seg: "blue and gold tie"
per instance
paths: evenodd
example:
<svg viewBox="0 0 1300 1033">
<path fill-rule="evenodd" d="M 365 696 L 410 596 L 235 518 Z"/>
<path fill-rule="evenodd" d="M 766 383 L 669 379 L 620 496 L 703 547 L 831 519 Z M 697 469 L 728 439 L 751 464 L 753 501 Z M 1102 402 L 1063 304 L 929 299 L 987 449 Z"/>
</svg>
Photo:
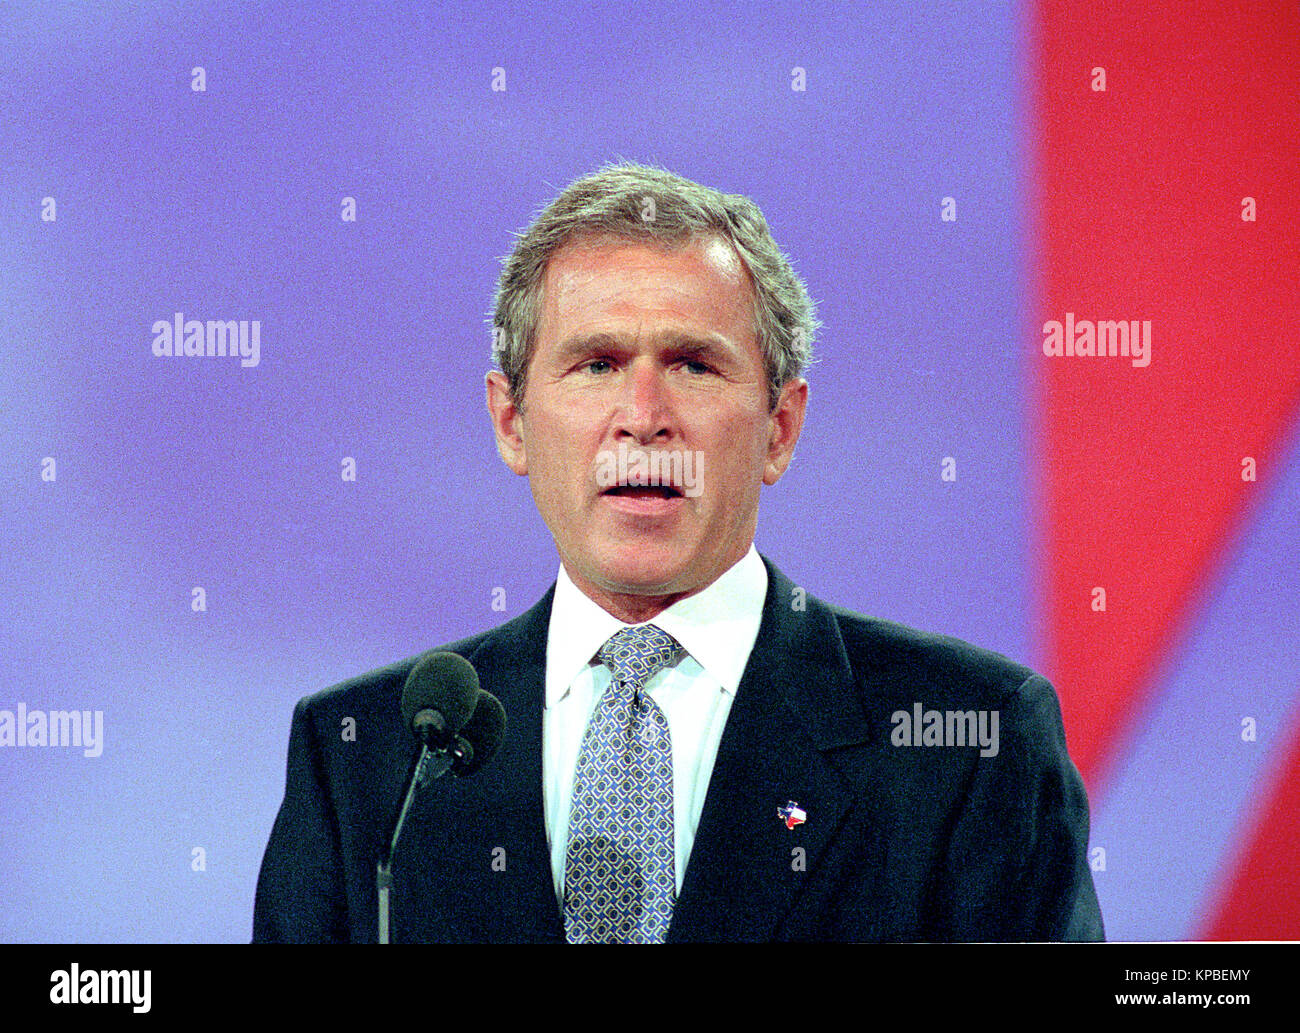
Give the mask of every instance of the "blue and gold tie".
<svg viewBox="0 0 1300 1033">
<path fill-rule="evenodd" d="M 623 628 L 606 642 L 596 656 L 613 671 L 613 680 L 601 698 L 587 726 L 576 769 L 566 854 L 564 914 L 567 940 L 572 943 L 640 943 L 665 941 L 676 895 L 672 755 L 670 734 L 664 713 L 643 688 L 657 671 L 677 660 L 684 651 L 674 638 L 651 624 Z"/>
</svg>

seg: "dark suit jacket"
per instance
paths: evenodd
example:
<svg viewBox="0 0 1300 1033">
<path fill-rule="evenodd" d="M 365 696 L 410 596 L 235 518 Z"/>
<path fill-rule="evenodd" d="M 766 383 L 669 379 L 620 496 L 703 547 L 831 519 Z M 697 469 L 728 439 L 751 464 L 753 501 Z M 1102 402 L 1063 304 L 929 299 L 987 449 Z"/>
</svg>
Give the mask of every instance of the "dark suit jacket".
<svg viewBox="0 0 1300 1033">
<path fill-rule="evenodd" d="M 791 582 L 765 559 L 770 577 L 761 626 L 724 731 L 668 940 L 1028 940 L 1101 939 L 1102 922 L 1087 861 L 1088 813 L 1084 786 L 1067 754 L 1057 698 L 1047 680 L 997 654 L 827 605 L 808 595 L 802 607 Z M 417 798 L 394 860 L 394 941 L 563 941 L 562 911 L 554 892 L 542 799 L 542 703 L 552 589 L 530 611 L 498 628 L 447 646 L 474 664 L 484 689 L 501 698 L 509 718 L 506 738 L 498 754 L 477 775 L 436 781 Z M 375 863 L 412 757 L 413 740 L 401 721 L 399 700 L 414 657 L 308 697 L 296 706 L 290 739 L 286 791 L 258 877 L 254 941 L 375 941 Z M 977 747 L 892 746 L 892 713 L 925 709 L 999 711 L 999 752 L 984 758 Z M 776 811 L 792 800 L 806 812 L 806 822 L 788 829 Z M 356 741 L 345 741 L 342 731 L 348 717 L 356 719 Z"/>
</svg>

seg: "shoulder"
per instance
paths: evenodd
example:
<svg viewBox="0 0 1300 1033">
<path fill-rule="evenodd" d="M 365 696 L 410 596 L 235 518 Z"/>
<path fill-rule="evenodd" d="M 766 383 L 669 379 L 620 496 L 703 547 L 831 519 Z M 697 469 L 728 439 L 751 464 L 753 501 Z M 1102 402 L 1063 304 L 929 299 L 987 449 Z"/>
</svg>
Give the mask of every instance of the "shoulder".
<svg viewBox="0 0 1300 1033">
<path fill-rule="evenodd" d="M 495 628 L 447 643 L 349 678 L 303 698 L 298 702 L 296 713 L 314 719 L 332 720 L 348 714 L 398 713 L 402 690 L 412 669 L 420 658 L 429 652 L 444 651 L 459 654 L 477 667 L 485 658 L 494 659 L 503 654 L 508 655 L 522 636 L 532 634 L 537 620 L 536 608 Z"/>
<path fill-rule="evenodd" d="M 834 663 L 851 671 L 864 703 L 889 703 L 891 697 L 910 706 L 923 698 L 941 706 L 992 707 L 1023 692 L 1033 692 L 1048 682 L 1029 668 L 1001 654 L 951 636 L 926 631 L 847 609 L 799 589 L 769 560 L 764 558 L 769 577 L 764 619 L 771 624 L 782 649 L 822 663 Z M 787 602 L 794 596 L 803 604 L 796 609 Z"/>
<path fill-rule="evenodd" d="M 1059 697 L 1050 681 L 1032 669 L 1001 654 L 954 637 L 924 631 L 817 601 L 843 647 L 842 662 L 850 672 L 858 708 L 870 727 L 895 730 L 902 724 L 942 720 L 944 726 L 963 720 L 987 721 L 997 745 L 992 746 L 1000 761 L 987 760 L 984 772 L 1019 781 L 1027 788 L 1038 782 L 1044 772 L 1064 773 L 1071 770 Z"/>
<path fill-rule="evenodd" d="M 962 713 L 986 711 L 997 712 L 1004 734 L 1030 736 L 1054 751 L 1062 741 L 1059 699 L 1048 680 L 1027 666 L 997 652 L 963 640 L 857 612 L 819 598 L 795 586 L 771 561 L 765 561 L 770 572 L 764 619 L 770 631 L 764 656 L 796 684 L 792 690 L 797 704 L 831 712 L 841 721 L 861 721 L 866 728 L 886 727 L 899 711 Z M 804 683 L 819 685 L 817 693 L 803 687 Z"/>
<path fill-rule="evenodd" d="M 921 689 L 940 703 L 993 706 L 1026 692 L 1033 692 L 1039 683 L 1047 683 L 1030 668 L 999 653 L 950 636 L 925 631 L 883 619 L 860 614 L 829 603 L 821 603 L 833 621 L 843 644 L 845 656 L 859 685 L 871 685 L 877 690 L 892 685 L 912 700 Z"/>
</svg>

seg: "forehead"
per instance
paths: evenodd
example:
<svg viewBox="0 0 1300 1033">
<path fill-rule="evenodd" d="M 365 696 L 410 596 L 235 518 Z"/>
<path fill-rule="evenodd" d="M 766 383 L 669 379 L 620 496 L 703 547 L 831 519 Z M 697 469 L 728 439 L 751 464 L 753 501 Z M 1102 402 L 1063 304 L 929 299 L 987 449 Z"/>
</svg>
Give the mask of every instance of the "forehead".
<svg viewBox="0 0 1300 1033">
<path fill-rule="evenodd" d="M 740 342 L 754 335 L 753 286 L 748 272 L 731 243 L 717 236 L 693 238 L 676 245 L 606 236 L 587 236 L 564 244 L 548 262 L 542 283 L 538 341 L 555 341 L 582 329 L 640 326 L 648 319 L 678 326 L 683 329 L 719 333 Z"/>
</svg>

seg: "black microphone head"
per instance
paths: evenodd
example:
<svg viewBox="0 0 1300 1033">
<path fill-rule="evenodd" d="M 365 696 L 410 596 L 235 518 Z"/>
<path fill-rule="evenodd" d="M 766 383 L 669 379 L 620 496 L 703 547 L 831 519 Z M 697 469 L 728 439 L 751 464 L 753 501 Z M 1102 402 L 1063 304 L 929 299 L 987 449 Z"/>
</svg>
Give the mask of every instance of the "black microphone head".
<svg viewBox="0 0 1300 1033">
<path fill-rule="evenodd" d="M 504 737 L 506 725 L 506 716 L 503 706 L 495 696 L 485 691 L 480 691 L 475 709 L 471 717 L 460 730 L 460 736 L 467 741 L 471 749 L 467 760 L 455 766 L 454 770 L 461 775 L 471 774 L 483 766 L 498 749 Z"/>
<path fill-rule="evenodd" d="M 432 734 L 435 745 L 442 745 L 451 740 L 468 722 L 473 712 L 480 693 L 477 674 L 469 662 L 456 653 L 435 651 L 424 655 L 416 663 L 408 676 L 403 691 L 401 705 L 404 722 L 417 738 L 424 740 Z"/>
</svg>

